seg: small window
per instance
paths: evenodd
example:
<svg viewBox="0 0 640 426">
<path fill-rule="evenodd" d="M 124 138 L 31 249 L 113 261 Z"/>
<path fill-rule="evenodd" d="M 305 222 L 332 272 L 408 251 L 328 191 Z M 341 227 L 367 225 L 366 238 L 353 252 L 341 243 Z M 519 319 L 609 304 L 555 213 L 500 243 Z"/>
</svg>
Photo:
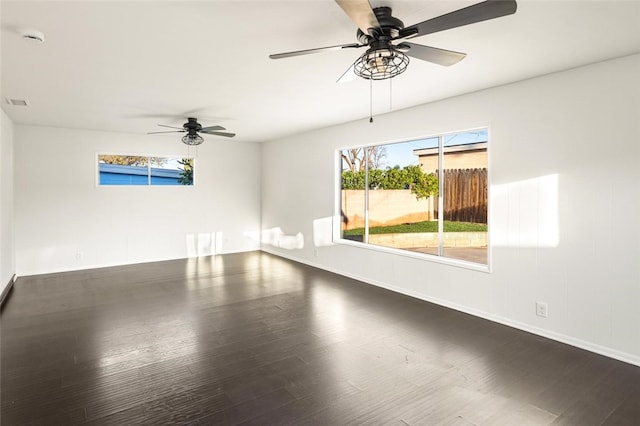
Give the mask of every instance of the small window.
<svg viewBox="0 0 640 426">
<path fill-rule="evenodd" d="M 99 186 L 155 186 L 159 185 L 170 186 L 192 186 L 194 182 L 194 158 L 164 157 L 121 155 L 98 155 Z"/>
<path fill-rule="evenodd" d="M 404 142 L 339 150 L 341 162 L 340 209 L 342 220 L 339 238 L 372 247 L 376 246 L 409 251 L 417 255 L 424 254 L 484 265 L 488 265 L 488 237 L 487 230 L 488 194 L 487 129 L 481 129 L 476 131 L 444 135 Z"/>
</svg>

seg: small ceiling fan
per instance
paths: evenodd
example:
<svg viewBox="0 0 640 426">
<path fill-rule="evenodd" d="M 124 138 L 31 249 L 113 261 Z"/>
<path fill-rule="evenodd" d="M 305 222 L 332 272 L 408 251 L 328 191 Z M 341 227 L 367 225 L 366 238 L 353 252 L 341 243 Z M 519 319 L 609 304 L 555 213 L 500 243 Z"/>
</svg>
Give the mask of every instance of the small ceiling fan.
<svg viewBox="0 0 640 426">
<path fill-rule="evenodd" d="M 171 131 L 149 132 L 146 134 L 173 133 L 187 133 L 181 138 L 182 142 L 188 145 L 200 145 L 205 140 L 198 134 L 201 133 L 210 135 L 214 135 L 226 137 L 234 137 L 236 133 L 221 132 L 221 130 L 227 130 L 223 127 L 218 125 L 214 126 L 202 127 L 202 125 L 197 122 L 197 118 L 189 117 L 187 122 L 183 124 L 183 127 L 178 127 L 158 124 L 158 126 L 167 128 L 178 129 Z"/>
<path fill-rule="evenodd" d="M 408 42 L 405 40 L 492 19 L 516 13 L 517 5 L 515 0 L 488 0 L 406 27 L 402 21 L 393 16 L 391 7 L 380 7 L 372 8 L 368 0 L 334 0 L 357 26 L 357 43 L 317 48 L 269 55 L 270 59 L 279 59 L 333 50 L 368 47 L 367 51 L 357 59 L 354 63 L 337 81 L 340 81 L 351 72 L 365 79 L 376 80 L 391 78 L 405 71 L 411 57 L 445 66 L 450 66 L 464 59 L 467 54 Z"/>
</svg>

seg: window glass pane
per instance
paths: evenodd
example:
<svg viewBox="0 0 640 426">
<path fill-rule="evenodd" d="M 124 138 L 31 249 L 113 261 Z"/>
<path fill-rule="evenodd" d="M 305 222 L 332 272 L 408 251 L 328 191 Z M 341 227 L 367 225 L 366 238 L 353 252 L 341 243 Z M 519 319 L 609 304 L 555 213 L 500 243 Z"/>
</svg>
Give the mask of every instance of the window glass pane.
<svg viewBox="0 0 640 426">
<path fill-rule="evenodd" d="M 99 155 L 99 179 L 100 185 L 148 185 L 148 170 L 147 166 L 148 158 L 141 156 L 102 155 Z"/>
<path fill-rule="evenodd" d="M 443 187 L 444 221 L 443 256 L 483 264 L 487 264 L 488 247 L 487 242 L 487 208 L 488 204 L 487 193 L 487 130 L 470 132 L 444 136 L 444 147 L 443 166 L 444 176 Z"/>
<path fill-rule="evenodd" d="M 151 165 L 150 172 L 151 174 L 151 185 L 193 185 L 193 159 L 187 158 L 150 157 Z"/>
<path fill-rule="evenodd" d="M 135 156 L 123 155 L 98 155 L 99 185 L 117 185 L 121 186 L 136 185 L 172 185 L 176 186 L 193 185 L 194 181 L 194 166 L 192 158 Z"/>
<path fill-rule="evenodd" d="M 420 140 L 375 146 L 372 150 L 369 178 L 369 243 L 372 244 L 432 254 L 438 254 L 438 224 L 435 215 L 435 207 L 437 203 L 438 183 L 435 173 L 437 168 L 438 138 Z M 431 157 L 428 153 L 434 152 L 435 168 L 431 163 Z"/>
<path fill-rule="evenodd" d="M 364 242 L 365 230 L 365 166 L 364 158 L 366 150 L 363 147 L 359 148 L 348 149 L 340 151 L 341 161 L 341 238 L 360 242 Z"/>
</svg>

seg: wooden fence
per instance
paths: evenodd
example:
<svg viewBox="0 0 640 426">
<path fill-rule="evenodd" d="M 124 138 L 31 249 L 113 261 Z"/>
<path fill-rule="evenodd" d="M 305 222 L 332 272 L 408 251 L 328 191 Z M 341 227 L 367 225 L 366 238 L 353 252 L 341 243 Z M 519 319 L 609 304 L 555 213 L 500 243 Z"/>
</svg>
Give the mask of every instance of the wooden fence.
<svg viewBox="0 0 640 426">
<path fill-rule="evenodd" d="M 487 209 L 488 205 L 487 188 L 487 169 L 449 169 L 444 171 L 444 189 L 443 193 L 444 211 L 444 219 L 449 221 L 482 223 L 487 224 Z M 437 206 L 436 204 L 436 217 L 438 217 Z"/>
</svg>

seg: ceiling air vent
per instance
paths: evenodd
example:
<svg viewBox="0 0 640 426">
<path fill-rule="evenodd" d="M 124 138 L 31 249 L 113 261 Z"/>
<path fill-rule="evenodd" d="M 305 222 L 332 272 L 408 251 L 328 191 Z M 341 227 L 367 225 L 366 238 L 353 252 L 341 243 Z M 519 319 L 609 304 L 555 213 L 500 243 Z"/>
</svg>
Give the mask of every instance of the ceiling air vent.
<svg viewBox="0 0 640 426">
<path fill-rule="evenodd" d="M 5 99 L 7 104 L 15 106 L 28 106 L 28 102 L 26 100 L 18 99 L 13 99 L 7 98 Z"/>
<path fill-rule="evenodd" d="M 40 31 L 33 29 L 25 29 L 21 31 L 21 34 L 22 38 L 28 41 L 37 43 L 38 44 L 44 43 L 45 38 L 44 34 Z"/>
</svg>

